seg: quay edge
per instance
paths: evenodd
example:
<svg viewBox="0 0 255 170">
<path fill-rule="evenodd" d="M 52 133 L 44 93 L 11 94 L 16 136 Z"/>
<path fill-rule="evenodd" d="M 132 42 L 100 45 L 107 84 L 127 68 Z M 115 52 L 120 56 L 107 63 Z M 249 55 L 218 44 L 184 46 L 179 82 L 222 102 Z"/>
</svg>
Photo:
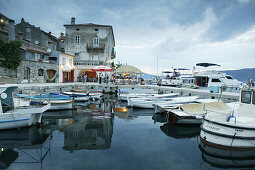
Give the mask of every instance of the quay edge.
<svg viewBox="0 0 255 170">
<path fill-rule="evenodd" d="M 178 93 L 181 95 L 191 96 L 195 96 L 196 95 L 201 97 L 199 98 L 219 98 L 224 101 L 227 102 L 231 102 L 238 101 L 239 97 L 239 93 L 224 92 L 222 93 L 212 93 L 208 90 L 196 89 L 181 88 L 175 87 L 157 86 L 151 85 L 122 85 L 106 84 L 88 83 L 82 84 L 84 83 L 42 83 L 38 84 L 15 84 L 19 87 L 17 93 L 23 93 L 27 94 L 31 93 L 47 93 L 54 92 L 69 91 L 73 89 L 94 90 L 103 90 L 104 93 L 112 94 L 116 93 L 119 89 L 152 89 L 159 92 L 160 93 Z"/>
</svg>

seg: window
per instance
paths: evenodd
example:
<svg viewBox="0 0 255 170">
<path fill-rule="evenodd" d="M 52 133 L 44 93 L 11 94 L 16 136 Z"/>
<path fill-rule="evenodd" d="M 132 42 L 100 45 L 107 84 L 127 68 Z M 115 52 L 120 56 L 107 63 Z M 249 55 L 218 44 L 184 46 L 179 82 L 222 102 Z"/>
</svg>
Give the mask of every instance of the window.
<svg viewBox="0 0 255 170">
<path fill-rule="evenodd" d="M 93 38 L 93 46 L 94 48 L 98 48 L 99 46 L 99 38 Z"/>
<path fill-rule="evenodd" d="M 69 59 L 69 66 L 73 66 L 73 64 L 72 59 Z"/>
<path fill-rule="evenodd" d="M 93 57 L 92 55 L 92 61 L 98 61 L 98 57 L 99 59 L 98 55 L 94 55 Z"/>
<path fill-rule="evenodd" d="M 98 29 L 95 29 L 95 31 L 98 31 Z"/>
<path fill-rule="evenodd" d="M 79 57 L 79 53 L 75 53 L 75 59 L 77 62 L 80 58 Z"/>
<path fill-rule="evenodd" d="M 30 28 L 26 28 L 26 39 L 30 41 L 31 41 L 31 29 Z"/>
<path fill-rule="evenodd" d="M 241 102 L 244 103 L 250 104 L 251 102 L 251 92 L 249 91 L 242 91 L 241 94 Z"/>
<path fill-rule="evenodd" d="M 94 38 L 93 40 L 93 44 L 99 44 L 99 38 Z"/>
<path fill-rule="evenodd" d="M 222 82 L 218 79 L 212 79 L 212 82 Z"/>
<path fill-rule="evenodd" d="M 38 76 L 43 76 L 44 70 L 43 69 L 39 69 L 38 72 Z"/>
<path fill-rule="evenodd" d="M 76 35 L 75 38 L 75 43 L 78 44 L 80 43 L 80 35 Z"/>
<path fill-rule="evenodd" d="M 228 79 L 234 79 L 230 76 L 224 76 Z"/>
<path fill-rule="evenodd" d="M 64 56 L 63 61 L 63 65 L 66 65 L 66 58 Z"/>
<path fill-rule="evenodd" d="M 28 80 L 29 78 L 30 80 L 30 68 L 26 67 L 24 69 L 24 79 Z"/>
</svg>

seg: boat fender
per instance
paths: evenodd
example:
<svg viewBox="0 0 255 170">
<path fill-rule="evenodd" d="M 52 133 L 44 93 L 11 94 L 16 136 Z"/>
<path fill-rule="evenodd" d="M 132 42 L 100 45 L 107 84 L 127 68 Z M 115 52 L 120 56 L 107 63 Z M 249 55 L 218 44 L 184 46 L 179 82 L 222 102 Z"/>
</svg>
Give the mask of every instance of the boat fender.
<svg viewBox="0 0 255 170">
<path fill-rule="evenodd" d="M 229 121 L 233 118 L 235 118 L 235 116 L 231 115 L 227 118 L 227 122 L 231 122 Z"/>
</svg>

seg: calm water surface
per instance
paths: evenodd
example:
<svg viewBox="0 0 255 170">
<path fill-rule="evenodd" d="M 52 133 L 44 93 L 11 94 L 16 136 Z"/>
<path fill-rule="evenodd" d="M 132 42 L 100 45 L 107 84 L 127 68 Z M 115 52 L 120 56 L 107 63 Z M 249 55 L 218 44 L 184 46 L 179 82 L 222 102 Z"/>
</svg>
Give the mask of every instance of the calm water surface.
<svg viewBox="0 0 255 170">
<path fill-rule="evenodd" d="M 232 153 L 203 146 L 199 148 L 199 126 L 177 126 L 165 123 L 155 122 L 152 118 L 153 114 L 153 110 L 143 110 L 131 109 L 127 113 L 117 112 L 113 114 L 105 114 L 103 113 L 113 111 L 115 107 L 125 106 L 125 103 L 117 102 L 113 97 L 109 96 L 103 100 L 80 105 L 84 106 L 76 106 L 77 111 L 72 111 L 52 112 L 44 114 L 43 120 L 44 124 L 40 129 L 34 127 L 22 129 L 20 133 L 18 130 L 0 131 L 0 138 L 1 149 L 0 162 L 0 168 L 17 169 L 95 169 L 124 170 L 137 169 L 141 170 L 170 169 L 186 169 L 191 170 L 206 169 L 245 168 L 252 168 L 255 164 L 253 152 L 245 153 L 242 157 L 238 152 L 235 157 Z M 163 120 L 158 117 L 158 121 Z"/>
</svg>

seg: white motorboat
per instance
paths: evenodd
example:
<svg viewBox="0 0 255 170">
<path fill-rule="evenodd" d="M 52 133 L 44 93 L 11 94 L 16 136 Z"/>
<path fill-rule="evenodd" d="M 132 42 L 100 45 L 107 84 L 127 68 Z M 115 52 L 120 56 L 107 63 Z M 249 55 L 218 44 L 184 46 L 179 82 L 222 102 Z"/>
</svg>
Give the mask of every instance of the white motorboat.
<svg viewBox="0 0 255 170">
<path fill-rule="evenodd" d="M 89 95 L 92 99 L 97 100 L 104 96 L 104 94 L 102 93 L 89 93 Z"/>
<path fill-rule="evenodd" d="M 118 99 L 120 100 L 127 101 L 127 96 L 131 94 L 135 95 L 136 94 L 141 94 L 139 95 L 143 94 L 147 95 L 152 94 L 158 94 L 158 92 L 157 92 L 152 89 L 119 89 L 118 94 Z"/>
<path fill-rule="evenodd" d="M 227 105 L 222 102 L 209 102 L 207 103 L 198 103 L 184 104 L 180 105 L 175 108 L 168 109 L 164 109 L 163 113 L 164 112 L 166 112 L 166 116 L 167 120 L 169 123 L 188 124 L 201 124 L 203 119 L 206 114 L 208 109 L 214 109 L 219 111 L 223 111 L 231 109 Z"/>
<path fill-rule="evenodd" d="M 229 110 L 220 112 L 216 110 L 208 110 L 201 128 L 200 138 L 201 142 L 214 147 L 229 149 L 234 150 L 246 150 L 255 149 L 255 117 L 254 113 L 255 109 L 255 89 L 254 88 L 250 89 L 241 89 L 239 100 L 239 108 L 237 111 L 233 110 Z"/>
<path fill-rule="evenodd" d="M 51 105 L 49 104 L 40 105 L 36 106 L 23 106 L 15 107 L 12 95 L 12 92 L 17 89 L 17 86 L 0 85 L 0 90 L 0 128 L 1 130 L 6 129 L 10 129 L 24 127 L 31 126 L 32 124 L 41 123 L 41 121 L 42 113 L 49 109 Z"/>
<path fill-rule="evenodd" d="M 89 97 L 88 93 L 76 92 L 63 92 L 63 95 L 66 95 L 72 97 L 75 102 L 81 102 L 88 101 L 90 99 L 90 95 Z"/>
<path fill-rule="evenodd" d="M 198 71 L 194 71 L 195 83 L 200 88 L 206 88 L 210 89 L 211 92 L 218 92 L 222 91 L 231 92 L 239 92 L 240 90 L 240 86 L 244 85 L 243 84 L 243 83 L 235 79 L 231 76 L 221 72 L 214 69 L 214 70 L 205 69 L 201 69 Z M 197 66 L 204 67 L 206 68 L 212 66 L 221 66 L 216 64 L 210 63 L 199 63 L 195 65 Z"/>
<path fill-rule="evenodd" d="M 140 108 L 145 108 L 152 109 L 154 108 L 154 104 L 158 104 L 163 103 L 161 104 L 166 104 L 166 103 L 174 105 L 174 104 L 185 103 L 189 103 L 196 100 L 200 96 L 190 96 L 186 97 L 182 97 L 164 98 L 132 98 L 128 100 L 128 106 Z"/>
<path fill-rule="evenodd" d="M 167 94 L 126 94 L 122 95 L 121 97 L 123 98 L 121 99 L 128 102 L 128 106 L 130 101 L 128 100 L 143 100 L 144 98 L 149 99 L 147 98 L 152 99 L 157 99 L 161 100 L 159 99 L 171 98 L 179 96 L 179 93 L 171 93 Z M 125 95 L 126 97 L 127 98 L 122 97 Z"/>
<path fill-rule="evenodd" d="M 65 99 L 67 100 L 53 100 L 43 101 L 44 104 L 46 104 L 50 103 L 51 105 L 51 106 L 48 110 L 52 111 L 59 110 L 66 110 L 73 109 L 73 101 L 69 99 Z"/>
<path fill-rule="evenodd" d="M 216 102 L 219 100 L 215 99 L 199 99 L 199 96 L 193 96 L 190 98 L 186 98 L 186 100 L 183 100 L 181 103 L 175 104 L 167 102 L 161 102 L 153 104 L 155 111 L 155 113 L 159 113 L 164 111 L 166 109 L 175 109 L 179 108 L 180 105 L 187 104 L 203 103 Z"/>
</svg>

